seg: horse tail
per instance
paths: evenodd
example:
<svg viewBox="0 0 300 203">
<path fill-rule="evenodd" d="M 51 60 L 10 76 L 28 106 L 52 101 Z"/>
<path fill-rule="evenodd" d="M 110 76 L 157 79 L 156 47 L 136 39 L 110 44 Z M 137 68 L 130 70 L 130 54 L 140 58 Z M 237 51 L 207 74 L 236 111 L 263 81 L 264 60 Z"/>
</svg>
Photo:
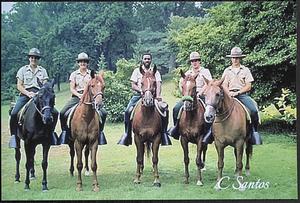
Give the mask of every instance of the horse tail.
<svg viewBox="0 0 300 203">
<path fill-rule="evenodd" d="M 246 154 L 250 155 L 249 156 L 250 159 L 252 156 L 253 150 L 253 146 L 250 142 L 250 140 L 248 140 L 246 144 L 246 148 L 245 151 L 246 149 Z"/>
<path fill-rule="evenodd" d="M 147 155 L 148 160 L 150 158 L 151 148 L 151 144 L 148 140 L 145 144 L 145 148 L 147 149 L 145 151 Z"/>
</svg>

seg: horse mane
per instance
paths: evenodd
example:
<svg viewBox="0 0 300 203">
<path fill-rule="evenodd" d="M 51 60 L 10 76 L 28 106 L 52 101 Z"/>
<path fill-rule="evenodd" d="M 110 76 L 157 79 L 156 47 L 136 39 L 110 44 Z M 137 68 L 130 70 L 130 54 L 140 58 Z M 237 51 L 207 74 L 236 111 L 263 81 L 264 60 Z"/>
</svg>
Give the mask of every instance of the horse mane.
<svg viewBox="0 0 300 203">
<path fill-rule="evenodd" d="M 81 104 L 85 101 L 84 100 L 86 97 L 88 93 L 89 87 L 89 85 L 90 81 L 86 86 L 84 90 L 83 94 L 80 100 L 80 104 Z"/>
</svg>

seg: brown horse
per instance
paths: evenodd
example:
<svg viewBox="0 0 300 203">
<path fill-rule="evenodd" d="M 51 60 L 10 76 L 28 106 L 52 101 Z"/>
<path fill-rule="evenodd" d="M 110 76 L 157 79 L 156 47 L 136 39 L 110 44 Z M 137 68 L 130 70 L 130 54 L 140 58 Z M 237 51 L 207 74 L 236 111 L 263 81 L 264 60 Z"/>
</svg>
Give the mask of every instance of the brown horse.
<svg viewBox="0 0 300 203">
<path fill-rule="evenodd" d="M 214 137 L 215 146 L 218 154 L 218 168 L 217 183 L 222 177 L 222 172 L 224 164 L 224 148 L 229 145 L 234 147 L 234 151 L 236 159 L 236 167 L 235 171 L 236 175 L 241 176 L 242 174 L 242 169 L 243 165 L 242 160 L 243 156 L 244 144 L 246 144 L 246 175 L 249 175 L 249 160 L 252 154 L 252 145 L 249 141 L 250 139 L 248 123 L 245 110 L 243 108 L 240 103 L 231 97 L 226 89 L 222 87 L 222 85 L 224 78 L 220 80 L 215 80 L 209 81 L 205 79 L 206 83 L 206 87 L 204 91 L 204 94 L 206 106 L 204 115 L 206 122 L 213 122 L 212 129 Z M 218 183 L 215 189 L 220 189 Z"/>
<path fill-rule="evenodd" d="M 143 75 L 141 83 L 142 83 L 142 102 L 138 103 L 136 107 L 135 114 L 132 123 L 134 135 L 134 139 L 137 151 L 137 155 L 136 159 L 137 163 L 136 177 L 135 178 L 134 183 L 138 184 L 141 182 L 140 178 L 143 171 L 144 163 L 144 143 L 146 143 L 147 149 L 147 154 L 149 158 L 150 146 L 152 142 L 152 149 L 153 155 L 152 160 L 154 172 L 154 179 L 153 185 L 159 187 L 161 186 L 159 178 L 157 165 L 158 163 L 158 157 L 159 145 L 161 142 L 161 132 L 162 126 L 160 114 L 158 112 L 155 107 L 154 101 L 156 93 L 156 81 L 155 77 L 156 67 L 155 65 L 153 71 L 149 71 L 145 72 L 141 67 L 140 71 Z"/>
<path fill-rule="evenodd" d="M 179 124 L 179 130 L 181 145 L 184 153 L 185 173 L 185 183 L 188 184 L 189 182 L 189 171 L 188 167 L 189 163 L 189 157 L 188 152 L 189 154 L 188 143 L 190 142 L 197 145 L 197 149 L 196 164 L 198 168 L 197 175 L 197 185 L 203 186 L 202 180 L 201 169 L 204 168 L 205 156 L 207 148 L 206 144 L 202 143 L 202 137 L 203 139 L 205 121 L 204 120 L 204 110 L 205 110 L 203 106 L 200 102 L 197 97 L 196 90 L 196 79 L 199 74 L 193 75 L 185 75 L 181 69 L 180 72 L 183 79 L 182 86 L 182 91 L 183 99 L 182 97 L 183 105 L 183 111 L 180 117 Z M 203 151 L 203 162 L 201 157 Z"/>
<path fill-rule="evenodd" d="M 103 92 L 105 86 L 103 76 L 103 72 L 99 75 L 95 75 L 94 71 L 91 71 L 91 79 L 85 88 L 79 104 L 74 113 L 71 123 L 71 139 L 74 144 L 76 152 L 77 158 L 77 165 L 78 175 L 77 186 L 76 191 L 82 191 L 82 183 L 81 172 L 83 167 L 82 158 L 82 151 L 84 146 L 88 147 L 91 152 L 91 168 L 93 172 L 93 191 L 99 191 L 99 186 L 96 173 L 97 169 L 96 157 L 98 146 L 99 119 L 99 111 L 102 105 L 103 101 Z"/>
</svg>

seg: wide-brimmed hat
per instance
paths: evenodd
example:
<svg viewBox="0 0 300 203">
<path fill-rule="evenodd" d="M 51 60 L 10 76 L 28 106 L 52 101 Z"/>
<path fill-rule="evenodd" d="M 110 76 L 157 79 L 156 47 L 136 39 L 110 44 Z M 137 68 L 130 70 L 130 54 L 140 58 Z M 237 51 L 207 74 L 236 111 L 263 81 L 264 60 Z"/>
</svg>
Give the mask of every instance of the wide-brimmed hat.
<svg viewBox="0 0 300 203">
<path fill-rule="evenodd" d="M 39 50 L 37 48 L 33 48 L 29 50 L 31 51 L 28 52 L 28 56 L 35 56 L 39 58 L 41 58 L 41 54 Z"/>
<path fill-rule="evenodd" d="M 246 56 L 246 55 L 243 54 L 241 49 L 239 47 L 235 47 L 231 49 L 231 54 L 230 55 L 226 55 L 226 57 L 235 58 L 242 58 Z"/>
<path fill-rule="evenodd" d="M 200 60 L 200 54 L 199 53 L 195 51 L 196 52 L 191 52 L 189 59 L 189 63 L 191 60 Z"/>
<path fill-rule="evenodd" d="M 76 60 L 77 62 L 80 61 L 89 61 L 90 60 L 87 54 L 83 52 L 79 54 L 78 55 L 78 56 Z"/>
</svg>

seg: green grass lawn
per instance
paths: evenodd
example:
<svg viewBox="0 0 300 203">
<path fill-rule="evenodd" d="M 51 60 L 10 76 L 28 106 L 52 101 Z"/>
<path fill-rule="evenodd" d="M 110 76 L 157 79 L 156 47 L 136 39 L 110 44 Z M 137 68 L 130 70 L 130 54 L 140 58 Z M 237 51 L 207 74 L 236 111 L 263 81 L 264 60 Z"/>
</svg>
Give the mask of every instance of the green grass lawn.
<svg viewBox="0 0 300 203">
<path fill-rule="evenodd" d="M 254 146 L 254 152 L 250 165 L 251 176 L 245 177 L 244 182 L 269 182 L 269 188 L 253 189 L 247 189 L 243 191 L 235 190 L 231 185 L 238 185 L 233 174 L 235 164 L 233 150 L 230 146 L 225 149 L 225 157 L 224 176 L 229 176 L 230 180 L 223 181 L 223 186 L 228 188 L 217 192 L 214 188 L 216 177 L 217 154 L 213 144 L 208 147 L 206 166 L 207 170 L 203 172 L 204 187 L 196 186 L 196 167 L 195 163 L 196 151 L 196 146 L 190 143 L 190 184 L 184 184 L 184 167 L 182 150 L 179 141 L 172 139 L 173 146 L 160 147 L 159 156 L 159 173 L 162 186 L 158 189 L 152 186 L 153 179 L 151 159 L 145 159 L 145 168 L 142 177 L 142 183 L 138 185 L 133 184 L 136 167 L 136 150 L 134 145 L 127 147 L 116 144 L 124 130 L 123 123 L 116 124 L 108 123 L 104 130 L 108 143 L 107 145 L 99 147 L 97 160 L 98 164 L 98 179 L 101 191 L 97 193 L 92 192 L 92 176 L 83 176 L 83 192 L 75 192 L 77 177 L 77 171 L 75 167 L 75 177 L 70 177 L 69 172 L 69 166 L 70 162 L 68 145 L 51 147 L 49 155 L 48 176 L 48 183 L 49 191 L 42 193 L 41 188 L 42 172 L 41 163 L 42 159 L 41 146 L 38 146 L 35 158 L 36 179 L 30 182 L 31 191 L 24 191 L 25 169 L 25 156 L 24 149 L 22 145 L 22 155 L 20 167 L 21 183 L 14 183 L 15 167 L 14 150 L 8 148 L 9 133 L 8 126 L 8 105 L 1 105 L 1 195 L 1 200 L 106 200 L 115 199 L 119 200 L 134 199 L 146 200 L 171 199 L 189 199 L 193 200 L 214 199 L 297 199 L 297 148 L 295 140 L 282 134 L 270 134 L 266 132 L 262 133 L 264 144 L 260 146 Z M 178 99 L 173 96 L 171 91 L 175 88 L 173 83 L 168 77 L 163 86 L 163 97 L 169 105 L 171 119 L 172 109 Z M 67 84 L 62 84 L 62 91 L 56 94 L 56 107 L 59 111 L 70 97 Z M 58 134 L 60 133 L 59 122 L 56 129 Z M 170 118 L 170 127 L 172 123 Z"/>
</svg>

